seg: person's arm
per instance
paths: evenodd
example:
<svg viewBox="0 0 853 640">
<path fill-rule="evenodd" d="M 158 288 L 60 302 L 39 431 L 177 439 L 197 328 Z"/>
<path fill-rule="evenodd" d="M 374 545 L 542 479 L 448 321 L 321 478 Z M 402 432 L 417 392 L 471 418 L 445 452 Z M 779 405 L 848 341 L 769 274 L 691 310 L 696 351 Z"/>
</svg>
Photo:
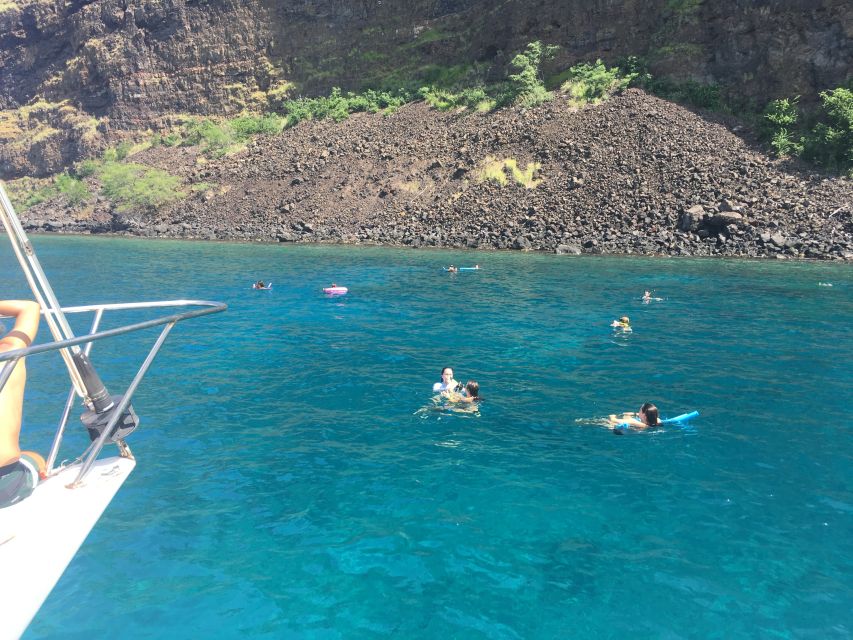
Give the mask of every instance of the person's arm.
<svg viewBox="0 0 853 640">
<path fill-rule="evenodd" d="M 469 403 L 473 401 L 473 398 L 467 395 L 467 391 L 455 391 L 451 394 L 450 399 L 454 402 Z"/>
<path fill-rule="evenodd" d="M 646 428 L 646 424 L 634 417 L 638 414 L 630 412 L 626 412 L 619 416 L 615 414 L 610 414 L 608 417 L 611 426 L 617 426 L 622 424 L 626 424 L 632 427 Z"/>
<path fill-rule="evenodd" d="M 15 323 L 13 329 L 0 339 L 0 349 L 9 350 L 29 347 L 35 338 L 38 328 L 40 317 L 40 306 L 35 301 L 17 300 L 5 300 L 0 302 L 0 316 L 11 316 L 15 318 Z"/>
<path fill-rule="evenodd" d="M 25 358 L 17 361 L 0 393 L 0 466 L 15 462 L 21 456 L 19 440 L 22 417 L 24 389 L 26 382 Z M 30 345 L 36 334 L 39 321 L 39 305 L 33 301 L 7 300 L 0 302 L 0 315 L 15 317 L 14 328 L 4 336 L 0 336 L 0 353 L 24 348 Z M 0 369 L 5 369 L 7 362 L 0 363 Z"/>
<path fill-rule="evenodd" d="M 464 396 L 452 389 L 442 392 L 442 396 L 446 398 L 451 402 L 456 403 L 464 400 Z"/>
</svg>

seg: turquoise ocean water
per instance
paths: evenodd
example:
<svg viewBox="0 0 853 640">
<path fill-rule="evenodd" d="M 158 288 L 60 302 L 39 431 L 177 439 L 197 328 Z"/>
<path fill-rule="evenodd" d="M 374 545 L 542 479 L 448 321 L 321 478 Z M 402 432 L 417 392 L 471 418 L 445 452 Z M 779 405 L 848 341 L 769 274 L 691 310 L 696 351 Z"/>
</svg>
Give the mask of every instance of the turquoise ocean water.
<svg viewBox="0 0 853 640">
<path fill-rule="evenodd" d="M 97 238 L 35 237 L 33 243 L 62 304 L 199 297 L 229 303 L 230 311 L 177 326 L 133 402 L 144 423 L 129 440 L 139 464 L 30 627 L 26 638 L 336 638 L 847 638 L 853 636 L 853 442 L 851 438 L 853 270 L 838 264 L 587 257 L 335 247 L 190 243 Z M 23 445 L 47 450 L 68 384 L 57 357 L 31 358 Z M 609 413 L 637 409 L 644 400 L 655 401 L 665 415 L 701 410 L 692 427 L 616 436 L 591 422 Z M 157 331 L 94 346 L 93 359 L 113 393 L 127 384 Z M 485 399 L 478 416 L 424 410 L 442 365 L 454 366 L 457 380 L 477 379 Z M 9 251 L 1 250 L 0 275 L 4 298 L 27 294 Z M 616 339 L 607 324 L 623 313 L 631 316 L 634 334 Z M 73 429 L 64 454 L 72 458 L 84 444 L 82 429 Z M 319 290 L 334 281 L 351 289 L 344 298 L 327 298 Z M 481 271 L 448 275 L 440 267 L 481 264 Z M 653 289 L 664 301 L 643 306 L 642 290 Z M 272 292 L 250 290 L 258 278 L 274 281 Z"/>
</svg>

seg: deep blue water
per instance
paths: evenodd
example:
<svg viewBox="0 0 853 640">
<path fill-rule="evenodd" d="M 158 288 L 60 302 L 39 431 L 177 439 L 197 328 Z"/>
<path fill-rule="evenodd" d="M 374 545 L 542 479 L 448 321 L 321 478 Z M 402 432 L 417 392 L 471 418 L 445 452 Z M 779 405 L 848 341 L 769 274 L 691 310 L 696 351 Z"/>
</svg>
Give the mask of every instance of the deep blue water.
<svg viewBox="0 0 853 640">
<path fill-rule="evenodd" d="M 851 437 L 853 276 L 850 265 L 598 257 L 37 237 L 33 243 L 62 304 L 199 297 L 229 303 L 230 311 L 177 326 L 133 402 L 144 423 L 129 440 L 139 464 L 32 624 L 25 638 L 318 638 L 847 638 L 853 636 L 853 441 Z M 46 451 L 68 386 L 57 357 L 31 358 L 23 444 Z M 636 410 L 645 399 L 656 402 L 665 416 L 700 409 L 693 427 L 617 436 L 589 422 L 610 412 Z M 485 400 L 478 416 L 422 411 L 443 365 L 453 365 L 458 380 L 478 379 Z M 96 345 L 92 357 L 114 394 L 127 384 L 157 332 Z M 27 294 L 8 250 L 1 251 L 0 270 L 4 297 Z M 623 313 L 631 316 L 634 334 L 616 339 L 607 324 Z M 347 297 L 327 299 L 319 290 L 333 281 L 351 288 Z M 72 458 L 84 444 L 82 429 L 74 429 L 64 452 Z M 446 274 L 441 266 L 480 263 L 480 272 Z M 642 290 L 653 288 L 663 302 L 641 305 Z M 275 282 L 269 293 L 248 288 L 259 277 Z"/>
</svg>

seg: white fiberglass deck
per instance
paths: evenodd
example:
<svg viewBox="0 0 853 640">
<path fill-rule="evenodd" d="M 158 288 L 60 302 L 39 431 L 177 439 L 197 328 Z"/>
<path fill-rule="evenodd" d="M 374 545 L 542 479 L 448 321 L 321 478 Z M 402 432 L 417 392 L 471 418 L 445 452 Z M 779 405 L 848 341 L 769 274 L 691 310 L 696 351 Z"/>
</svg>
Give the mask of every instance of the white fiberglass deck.
<svg viewBox="0 0 853 640">
<path fill-rule="evenodd" d="M 31 496 L 14 506 L 0 509 L 0 566 L 3 578 L 0 583 L 0 639 L 17 638 L 22 634 L 113 497 L 135 467 L 135 459 L 112 457 L 96 461 L 80 487 L 73 489 L 66 488 L 77 478 L 80 466 L 67 467 L 56 475 L 40 483 Z"/>
</svg>

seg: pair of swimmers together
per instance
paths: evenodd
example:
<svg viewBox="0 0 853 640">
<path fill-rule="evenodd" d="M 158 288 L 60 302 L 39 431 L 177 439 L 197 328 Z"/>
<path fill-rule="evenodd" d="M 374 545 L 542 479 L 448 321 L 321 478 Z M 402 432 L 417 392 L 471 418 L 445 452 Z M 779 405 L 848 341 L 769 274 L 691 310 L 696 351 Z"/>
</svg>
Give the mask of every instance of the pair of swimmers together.
<svg viewBox="0 0 853 640">
<path fill-rule="evenodd" d="M 611 325 L 615 330 L 623 332 L 632 332 L 632 328 L 630 324 L 630 318 L 627 316 L 621 316 L 618 320 L 614 320 Z M 647 304 L 653 301 L 661 301 L 663 298 L 656 297 L 652 297 L 650 291 L 646 290 L 642 298 L 643 303 Z"/>
<path fill-rule="evenodd" d="M 454 402 L 477 403 L 483 400 L 479 394 L 479 384 L 472 380 L 463 385 L 454 379 L 453 369 L 449 367 L 444 367 L 441 372 L 441 381 L 433 384 L 433 392 L 438 393 Z M 661 426 L 658 407 L 647 401 L 642 405 L 637 413 L 626 412 L 619 416 L 610 413 L 608 420 L 612 427 L 627 427 L 640 430 Z"/>
<path fill-rule="evenodd" d="M 441 372 L 441 381 L 433 384 L 433 392 L 438 393 L 447 398 L 452 402 L 479 403 L 482 399 L 479 394 L 479 384 L 473 380 L 469 380 L 464 386 L 453 378 L 453 369 L 450 367 L 444 367 Z"/>
</svg>

